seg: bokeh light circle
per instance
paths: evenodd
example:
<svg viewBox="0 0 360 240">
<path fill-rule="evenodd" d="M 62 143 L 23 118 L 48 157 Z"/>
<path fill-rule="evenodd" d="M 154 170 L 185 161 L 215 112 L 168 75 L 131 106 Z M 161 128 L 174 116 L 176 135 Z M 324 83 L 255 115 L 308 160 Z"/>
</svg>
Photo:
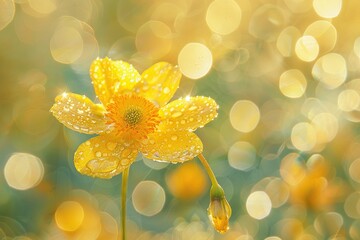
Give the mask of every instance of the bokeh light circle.
<svg viewBox="0 0 360 240">
<path fill-rule="evenodd" d="M 355 159 L 350 165 L 349 168 L 349 174 L 352 179 L 357 182 L 360 183 L 360 158 Z"/>
<path fill-rule="evenodd" d="M 255 129 L 259 122 L 260 118 L 260 111 L 256 104 L 251 101 L 247 100 L 238 100 L 232 107 L 230 111 L 230 120 L 231 124 L 237 131 L 246 133 L 251 131 Z"/>
<path fill-rule="evenodd" d="M 214 32 L 222 35 L 226 35 L 231 33 L 235 31 L 239 27 L 241 20 L 241 9 L 235 1 L 231 0 L 214 0 L 209 6 L 207 10 L 206 17 L 206 21 L 209 28 Z"/>
<path fill-rule="evenodd" d="M 143 215 L 148 216 L 153 216 L 160 212 L 164 206 L 166 197 L 164 189 L 157 183 L 153 181 L 141 181 L 135 188 L 132 194 L 132 202 L 134 207 L 137 212 Z"/>
<path fill-rule="evenodd" d="M 14 153 L 7 161 L 4 168 L 4 175 L 5 179 L 9 186 L 15 189 L 20 190 L 26 190 L 34 187 L 38 185 L 41 181 L 43 177 L 44 173 L 44 168 L 41 160 L 37 157 L 31 154 L 27 153 Z"/>
<path fill-rule="evenodd" d="M 282 93 L 286 96 L 290 98 L 298 98 L 302 96 L 305 92 L 307 85 L 307 81 L 304 75 L 300 70 L 296 69 L 292 69 L 286 71 L 281 74 L 279 82 L 279 88 Z"/>
<path fill-rule="evenodd" d="M 333 18 L 338 16 L 341 10 L 342 6 L 342 0 L 313 0 L 313 6 L 315 11 L 320 17 L 329 18 Z"/>
<path fill-rule="evenodd" d="M 136 47 L 138 51 L 147 55 L 153 59 L 158 59 L 168 54 L 171 49 L 172 45 L 172 34 L 171 30 L 167 25 L 162 22 L 158 21 L 152 21 L 147 22 L 141 26 L 137 32 L 136 37 Z"/>
<path fill-rule="evenodd" d="M 359 107 L 360 103 L 360 96 L 358 92 L 352 89 L 347 89 L 340 92 L 340 94 L 338 96 L 338 102 L 337 102 L 339 109 L 343 111 L 348 112 L 355 110 Z"/>
<path fill-rule="evenodd" d="M 1 0 L 0 3 L 0 31 L 6 27 L 13 19 L 15 14 L 15 5 L 13 0 Z"/>
<path fill-rule="evenodd" d="M 347 76 L 347 67 L 346 62 L 343 56 L 339 54 L 335 53 L 330 53 L 323 56 L 316 61 L 313 67 L 312 72 L 313 77 L 317 80 L 324 84 L 328 89 L 334 89 L 338 87 L 343 84 L 346 80 Z"/>
<path fill-rule="evenodd" d="M 297 28 L 293 26 L 289 26 L 282 30 L 277 39 L 276 46 L 281 55 L 285 57 L 289 57 L 293 55 L 294 53 L 295 46 L 297 39 L 301 38 L 301 34 L 300 32 Z"/>
<path fill-rule="evenodd" d="M 324 112 L 322 113 L 317 114 L 313 117 L 311 122 L 313 127 L 315 127 L 317 133 L 316 140 L 318 144 L 325 143 L 332 141 L 334 139 L 338 132 L 339 126 L 338 120 L 333 114 Z"/>
<path fill-rule="evenodd" d="M 84 43 L 80 33 L 76 28 L 68 26 L 63 26 L 56 29 L 50 41 L 50 48 L 51 54 L 54 60 L 61 63 L 65 64 L 69 64 L 73 63 L 80 58 L 83 52 Z"/>
<path fill-rule="evenodd" d="M 200 43 L 187 43 L 181 50 L 178 56 L 178 64 L 182 73 L 186 76 L 192 79 L 198 79 L 204 76 L 208 73 L 212 66 L 213 61 L 211 52 L 208 47 Z"/>
<path fill-rule="evenodd" d="M 344 206 L 345 213 L 350 217 L 356 219 L 360 219 L 360 194 L 359 190 L 348 195 L 345 201 Z"/>
<path fill-rule="evenodd" d="M 56 209 L 55 216 L 55 220 L 57 225 L 61 230 L 70 232 L 75 231 L 82 225 L 84 218 L 84 210 L 82 206 L 79 202 L 73 201 L 65 201 Z"/>
<path fill-rule="evenodd" d="M 305 35 L 313 36 L 316 40 L 319 45 L 320 51 L 322 53 L 331 51 L 335 46 L 337 41 L 337 31 L 335 27 L 331 22 L 323 20 L 318 20 L 309 25 L 304 32 L 304 36 Z"/>
<path fill-rule="evenodd" d="M 292 129 L 291 136 L 291 141 L 295 148 L 296 147 L 298 150 L 303 151 L 308 151 L 312 149 L 315 145 L 317 139 L 316 130 L 311 124 L 304 122 L 300 122 L 295 125 Z"/>
<path fill-rule="evenodd" d="M 246 201 L 246 207 L 247 211 L 251 217 L 252 217 L 259 220 L 264 218 L 268 216 L 269 215 L 271 211 L 272 205 L 271 201 L 269 197 L 265 192 L 261 191 L 255 191 L 249 195 Z"/>
<path fill-rule="evenodd" d="M 244 171 L 248 171 L 253 167 L 256 162 L 256 150 L 254 146 L 247 142 L 242 141 L 238 141 L 233 144 L 230 148 L 228 152 L 228 159 L 230 166 L 236 169 Z"/>
<path fill-rule="evenodd" d="M 310 62 L 316 59 L 319 53 L 319 45 L 316 39 L 312 36 L 305 35 L 305 36 L 300 37 L 297 41 L 295 45 L 295 52 L 299 59 L 306 62 Z"/>
</svg>

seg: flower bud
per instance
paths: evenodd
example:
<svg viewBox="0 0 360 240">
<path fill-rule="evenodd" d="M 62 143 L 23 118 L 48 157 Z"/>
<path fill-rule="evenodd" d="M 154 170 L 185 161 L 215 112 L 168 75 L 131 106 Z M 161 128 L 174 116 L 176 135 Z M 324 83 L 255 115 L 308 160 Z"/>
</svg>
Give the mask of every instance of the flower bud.
<svg viewBox="0 0 360 240">
<path fill-rule="evenodd" d="M 225 197 L 223 189 L 219 186 L 214 187 L 214 185 L 211 189 L 210 194 L 210 204 L 208 210 L 208 215 L 215 229 L 220 233 L 225 233 L 229 228 L 229 220 L 232 211 L 230 206 L 228 202 Z"/>
</svg>

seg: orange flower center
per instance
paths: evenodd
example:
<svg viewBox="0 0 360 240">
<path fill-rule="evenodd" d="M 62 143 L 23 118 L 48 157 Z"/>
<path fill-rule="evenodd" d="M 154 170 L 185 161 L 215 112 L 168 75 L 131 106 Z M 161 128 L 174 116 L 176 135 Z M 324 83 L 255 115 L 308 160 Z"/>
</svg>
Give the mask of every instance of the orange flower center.
<svg viewBox="0 0 360 240">
<path fill-rule="evenodd" d="M 160 121 L 160 118 L 158 113 L 159 109 L 153 103 L 146 99 L 142 97 L 136 95 L 130 94 L 123 94 L 121 95 L 115 95 L 110 102 L 107 107 L 107 115 L 109 119 L 108 124 L 114 125 L 114 130 L 116 134 L 122 137 L 129 139 L 137 140 L 141 140 L 146 138 L 148 134 L 154 132 L 156 128 Z"/>
</svg>

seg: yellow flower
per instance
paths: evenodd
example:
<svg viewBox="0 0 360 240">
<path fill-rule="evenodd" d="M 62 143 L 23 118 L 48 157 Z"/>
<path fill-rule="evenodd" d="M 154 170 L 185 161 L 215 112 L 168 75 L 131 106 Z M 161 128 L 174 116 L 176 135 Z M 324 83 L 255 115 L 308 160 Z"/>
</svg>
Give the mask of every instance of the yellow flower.
<svg viewBox="0 0 360 240">
<path fill-rule="evenodd" d="M 83 133 L 99 135 L 81 144 L 74 155 L 74 163 L 77 170 L 82 174 L 102 178 L 111 178 L 130 166 L 140 151 L 147 158 L 157 161 L 182 162 L 192 159 L 201 153 L 203 149 L 202 142 L 193 131 L 211 121 L 217 116 L 217 104 L 213 99 L 201 96 L 181 98 L 168 103 L 178 88 L 181 77 L 178 67 L 165 62 L 155 64 L 146 70 L 140 75 L 134 67 L 128 63 L 121 61 L 113 61 L 108 58 L 94 60 L 90 68 L 90 74 L 96 94 L 101 103 L 95 104 L 85 96 L 72 93 L 64 93 L 56 97 L 55 103 L 51 109 L 52 114 L 63 124 L 70 129 Z"/>
<path fill-rule="evenodd" d="M 220 233 L 225 233 L 229 228 L 229 220 L 231 216 L 232 211 L 230 205 L 226 199 L 225 196 L 223 189 L 219 185 L 215 186 L 214 185 L 211 187 L 210 196 L 210 204 L 208 210 L 208 215 L 215 229 Z"/>
</svg>

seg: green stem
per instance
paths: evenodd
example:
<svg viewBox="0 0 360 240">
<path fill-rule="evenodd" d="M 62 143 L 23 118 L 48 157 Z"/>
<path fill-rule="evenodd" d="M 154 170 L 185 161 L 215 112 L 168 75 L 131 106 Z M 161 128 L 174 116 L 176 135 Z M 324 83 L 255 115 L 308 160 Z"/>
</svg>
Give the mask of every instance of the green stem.
<svg viewBox="0 0 360 240">
<path fill-rule="evenodd" d="M 122 233 L 122 240 L 126 240 L 126 200 L 127 190 L 127 186 L 129 171 L 130 167 L 129 167 L 125 169 L 122 174 L 122 191 L 121 195 L 122 199 L 121 204 L 121 215 Z"/>
<path fill-rule="evenodd" d="M 206 170 L 209 177 L 211 181 L 213 186 L 219 186 L 219 185 L 215 176 L 210 166 L 205 158 L 202 154 L 199 154 L 198 157 L 200 160 L 202 164 Z"/>
</svg>

